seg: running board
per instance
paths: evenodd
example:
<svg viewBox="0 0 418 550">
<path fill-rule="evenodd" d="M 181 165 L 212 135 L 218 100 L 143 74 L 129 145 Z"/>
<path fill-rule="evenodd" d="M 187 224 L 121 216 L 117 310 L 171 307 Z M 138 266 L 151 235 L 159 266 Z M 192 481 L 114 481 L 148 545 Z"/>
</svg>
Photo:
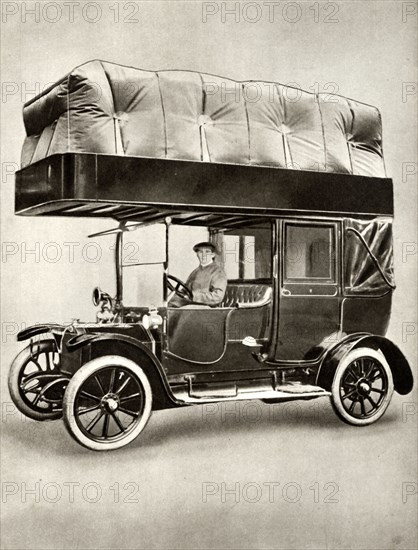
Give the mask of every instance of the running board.
<svg viewBox="0 0 418 550">
<path fill-rule="evenodd" d="M 278 385 L 275 390 L 270 386 L 264 386 L 264 388 L 248 388 L 250 387 L 239 388 L 236 383 L 204 384 L 192 384 L 192 378 L 187 376 L 188 388 L 183 386 L 172 389 L 174 395 L 177 400 L 186 403 L 202 403 L 222 401 L 247 400 L 255 399 L 259 400 L 272 401 L 299 399 L 326 396 L 330 396 L 331 393 L 318 386 L 310 385 L 294 384 Z"/>
</svg>

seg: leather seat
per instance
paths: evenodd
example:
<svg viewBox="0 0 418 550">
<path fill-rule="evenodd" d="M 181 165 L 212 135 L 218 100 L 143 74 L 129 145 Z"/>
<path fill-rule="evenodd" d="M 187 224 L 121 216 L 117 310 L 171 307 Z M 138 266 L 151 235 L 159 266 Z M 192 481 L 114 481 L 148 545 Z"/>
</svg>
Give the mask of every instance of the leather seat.
<svg viewBox="0 0 418 550">
<path fill-rule="evenodd" d="M 227 286 L 224 298 L 221 304 L 221 307 L 231 307 L 248 308 L 259 307 L 267 304 L 271 301 L 272 289 L 269 285 L 263 284 L 232 284 Z"/>
</svg>

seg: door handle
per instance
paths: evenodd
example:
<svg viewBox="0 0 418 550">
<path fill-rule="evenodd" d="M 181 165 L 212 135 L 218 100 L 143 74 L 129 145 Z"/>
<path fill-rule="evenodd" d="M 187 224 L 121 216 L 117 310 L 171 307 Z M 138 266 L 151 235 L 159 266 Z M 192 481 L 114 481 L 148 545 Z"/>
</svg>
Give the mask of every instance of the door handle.
<svg viewBox="0 0 418 550">
<path fill-rule="evenodd" d="M 285 296 L 290 296 L 291 294 L 290 290 L 286 289 L 282 289 L 282 295 Z"/>
</svg>

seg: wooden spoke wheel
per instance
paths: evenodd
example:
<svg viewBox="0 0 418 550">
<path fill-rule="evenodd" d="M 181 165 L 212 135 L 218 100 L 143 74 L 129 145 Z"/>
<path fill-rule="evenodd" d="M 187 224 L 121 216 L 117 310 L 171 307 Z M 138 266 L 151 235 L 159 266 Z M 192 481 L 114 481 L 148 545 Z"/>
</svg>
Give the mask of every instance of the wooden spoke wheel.
<svg viewBox="0 0 418 550">
<path fill-rule="evenodd" d="M 69 432 L 76 441 L 87 448 L 98 451 L 118 449 L 133 441 L 143 430 L 151 414 L 152 402 L 152 391 L 147 377 L 142 369 L 134 362 L 121 356 L 104 356 L 92 360 L 79 369 L 70 381 L 65 395 L 63 408 L 65 424 Z"/>
<path fill-rule="evenodd" d="M 28 417 L 39 421 L 61 419 L 63 398 L 69 380 L 68 376 L 62 375 L 60 371 L 59 355 L 54 340 L 45 340 L 30 345 L 20 352 L 12 363 L 8 379 L 9 391 L 12 399 L 18 410 Z"/>
<path fill-rule="evenodd" d="M 390 402 L 394 388 L 391 370 L 383 354 L 375 350 L 367 348 L 359 348 L 351 351 L 343 358 L 337 368 L 332 387 L 332 403 L 337 414 L 344 422 L 359 426 L 368 425 L 378 420 L 385 412 Z"/>
</svg>

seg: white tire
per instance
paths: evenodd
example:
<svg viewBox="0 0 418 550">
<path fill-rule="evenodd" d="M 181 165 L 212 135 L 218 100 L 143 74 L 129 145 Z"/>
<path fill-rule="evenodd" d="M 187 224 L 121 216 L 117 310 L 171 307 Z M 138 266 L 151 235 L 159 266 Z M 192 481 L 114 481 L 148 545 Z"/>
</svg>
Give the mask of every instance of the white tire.
<svg viewBox="0 0 418 550">
<path fill-rule="evenodd" d="M 382 417 L 390 402 L 394 388 L 392 373 L 390 367 L 382 353 L 370 348 L 359 348 L 351 351 L 343 357 L 336 370 L 331 390 L 333 407 L 336 413 L 343 421 L 356 426 L 364 426 L 372 424 Z"/>
<path fill-rule="evenodd" d="M 44 340 L 28 346 L 21 351 L 13 361 L 9 372 L 8 381 L 9 392 L 13 402 L 19 411 L 26 416 L 37 421 L 54 420 L 62 417 L 62 404 L 64 392 L 68 382 L 68 376 L 63 376 L 60 372 L 59 365 L 53 364 L 59 357 L 54 340 Z"/>
<path fill-rule="evenodd" d="M 98 451 L 119 449 L 133 441 L 144 429 L 149 419 L 152 408 L 152 390 L 146 374 L 135 362 L 121 356 L 109 355 L 96 358 L 82 366 L 71 379 L 65 393 L 63 407 L 63 416 L 66 427 L 73 438 L 82 445 L 92 450 Z"/>
</svg>

